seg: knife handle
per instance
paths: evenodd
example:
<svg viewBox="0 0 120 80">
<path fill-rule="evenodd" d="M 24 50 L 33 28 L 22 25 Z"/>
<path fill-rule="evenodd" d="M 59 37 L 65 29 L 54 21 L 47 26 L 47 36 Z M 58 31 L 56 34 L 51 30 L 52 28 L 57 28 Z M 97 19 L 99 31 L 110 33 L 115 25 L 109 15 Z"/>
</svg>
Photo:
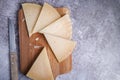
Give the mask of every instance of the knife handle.
<svg viewBox="0 0 120 80">
<path fill-rule="evenodd" d="M 13 52 L 10 52 L 10 61 L 11 73 L 11 80 L 18 80 L 18 67 L 17 64 L 18 66 L 17 61 L 17 53 Z"/>
</svg>

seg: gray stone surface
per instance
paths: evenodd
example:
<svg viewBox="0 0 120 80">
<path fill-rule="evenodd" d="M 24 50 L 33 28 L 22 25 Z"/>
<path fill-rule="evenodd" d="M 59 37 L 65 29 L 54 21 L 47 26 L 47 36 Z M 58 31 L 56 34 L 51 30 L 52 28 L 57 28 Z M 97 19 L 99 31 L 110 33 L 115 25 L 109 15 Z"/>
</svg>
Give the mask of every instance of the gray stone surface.
<svg viewBox="0 0 120 80">
<path fill-rule="evenodd" d="M 73 40 L 77 41 L 77 45 L 73 53 L 73 68 L 71 72 L 63 75 L 58 76 L 56 80 L 120 80 L 120 1 L 118 0 L 0 0 L 0 50 L 0 80 L 9 80 L 9 68 L 8 49 L 8 34 L 7 17 L 11 18 L 17 23 L 17 12 L 20 7 L 21 3 L 26 2 L 33 2 L 37 3 L 42 4 L 45 2 L 47 2 L 57 7 L 65 6 L 69 8 L 71 11 L 71 16 L 73 23 Z M 19 80 L 30 80 L 20 73 L 19 74 Z M 18 37 L 17 29 L 17 25 L 16 26 L 16 38 Z M 16 41 L 18 45 L 18 40 L 16 40 Z"/>
</svg>

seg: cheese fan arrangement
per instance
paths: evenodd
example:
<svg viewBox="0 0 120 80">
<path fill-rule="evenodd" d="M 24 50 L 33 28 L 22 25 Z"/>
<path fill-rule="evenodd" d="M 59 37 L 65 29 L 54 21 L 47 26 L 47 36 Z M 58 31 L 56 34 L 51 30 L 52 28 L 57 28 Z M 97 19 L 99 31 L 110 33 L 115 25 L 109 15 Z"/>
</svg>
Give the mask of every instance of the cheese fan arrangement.
<svg viewBox="0 0 120 80">
<path fill-rule="evenodd" d="M 42 49 L 36 53 L 38 53 L 38 54 L 26 74 L 26 76 L 34 80 L 54 80 L 55 78 L 54 73 L 55 75 L 55 70 L 52 69 L 56 69 L 51 67 L 53 63 L 50 55 L 49 53 L 53 53 L 51 55 L 53 55 L 54 59 L 58 65 L 59 64 L 65 62 L 66 59 L 69 58 L 74 48 L 75 48 L 76 42 L 75 42 L 71 40 L 72 36 L 72 25 L 71 20 L 69 14 L 69 12 L 65 11 L 65 13 L 61 12 L 65 10 L 66 9 L 60 8 L 55 8 L 47 3 L 43 3 L 45 4 L 42 6 L 37 4 L 29 3 L 25 3 L 23 4 L 22 5 L 22 9 L 24 14 L 26 26 L 27 31 L 28 35 L 28 37 L 33 39 L 33 36 L 36 35 L 41 35 L 46 39 L 44 39 L 46 42 L 48 46 L 49 47 L 43 46 L 34 46 L 34 48 L 38 48 L 42 47 Z M 39 41 L 40 38 L 39 37 L 35 37 L 35 40 L 38 41 Z M 29 43 L 29 46 L 33 45 L 31 44 L 33 43 Z M 23 18 L 21 22 L 23 25 L 22 21 L 24 21 L 24 19 Z M 22 31 L 20 34 L 21 35 Z M 30 53 L 25 53 L 28 54 Z M 64 70 L 64 65 L 63 68 Z M 21 38 L 23 37 L 19 37 Z M 21 40 L 23 39 L 19 39 Z M 22 45 L 24 45 L 23 43 Z M 30 50 L 32 50 L 31 48 Z M 19 58 L 21 59 L 23 58 Z M 21 61 L 23 60 L 19 60 Z M 44 41 L 43 42 L 44 44 Z M 25 67 L 26 69 L 26 66 Z M 57 69 L 56 70 L 57 72 Z"/>
</svg>

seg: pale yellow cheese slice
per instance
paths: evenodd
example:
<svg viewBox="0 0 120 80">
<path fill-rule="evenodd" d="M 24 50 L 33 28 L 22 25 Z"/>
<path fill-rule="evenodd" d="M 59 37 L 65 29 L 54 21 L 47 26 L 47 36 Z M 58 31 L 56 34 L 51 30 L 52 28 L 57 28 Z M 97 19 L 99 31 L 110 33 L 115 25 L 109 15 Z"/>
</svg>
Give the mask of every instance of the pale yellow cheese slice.
<svg viewBox="0 0 120 80">
<path fill-rule="evenodd" d="M 63 16 L 66 14 L 70 14 L 70 12 L 68 8 L 63 7 L 61 8 L 56 8 L 60 15 Z"/>
<path fill-rule="evenodd" d="M 66 14 L 66 15 L 57 20 L 46 27 L 40 31 L 38 32 L 42 33 L 46 33 L 57 36 L 68 39 L 71 39 L 72 35 L 72 26 L 70 18 L 68 14 Z"/>
<path fill-rule="evenodd" d="M 33 33 L 40 31 L 42 29 L 51 23 L 61 17 L 60 16 L 60 15 L 55 8 L 54 8 L 50 5 L 46 3 L 44 3 L 43 7 L 37 21 L 34 28 Z"/>
<path fill-rule="evenodd" d="M 35 24 L 37 20 L 41 10 L 41 6 L 37 4 L 29 3 L 26 3 L 22 4 L 22 6 L 25 18 L 26 22 L 29 35 L 30 36 L 34 27 Z"/>
<path fill-rule="evenodd" d="M 45 47 L 37 58 L 36 60 L 29 71 L 28 70 L 27 76 L 33 80 L 54 80 L 51 68 L 47 53 L 46 49 Z"/>
<path fill-rule="evenodd" d="M 47 34 L 44 34 L 47 41 L 52 50 L 56 57 L 59 62 L 60 62 L 66 59 L 72 52 L 76 44 L 76 42 L 69 40 L 59 37 Z"/>
</svg>

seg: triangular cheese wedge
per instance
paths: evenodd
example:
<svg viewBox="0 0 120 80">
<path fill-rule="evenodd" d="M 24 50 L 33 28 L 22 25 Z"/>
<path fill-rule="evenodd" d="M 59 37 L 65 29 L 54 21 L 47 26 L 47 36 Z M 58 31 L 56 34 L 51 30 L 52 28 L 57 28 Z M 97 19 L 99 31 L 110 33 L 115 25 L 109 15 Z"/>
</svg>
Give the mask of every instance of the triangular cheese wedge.
<svg viewBox="0 0 120 80">
<path fill-rule="evenodd" d="M 45 47 L 37 58 L 36 60 L 29 71 L 28 70 L 27 76 L 32 79 L 35 80 L 54 80 L 54 79 L 51 68 L 47 53 L 46 49 Z"/>
<path fill-rule="evenodd" d="M 70 12 L 68 8 L 62 7 L 64 8 L 56 8 L 60 15 L 63 16 L 66 14 L 70 14 Z"/>
<path fill-rule="evenodd" d="M 22 5 L 23 11 L 24 13 L 27 26 L 28 31 L 29 33 L 29 37 L 31 35 L 33 28 L 37 20 L 41 10 L 41 6 L 36 4 L 30 3 L 25 3 L 23 4 Z"/>
<path fill-rule="evenodd" d="M 74 48 L 76 43 L 73 41 L 62 38 L 55 36 L 50 35 L 48 34 L 44 34 L 47 41 L 52 50 L 56 57 L 59 62 L 60 62 L 66 59 L 72 52 Z"/>
<path fill-rule="evenodd" d="M 40 33 L 46 33 L 57 36 L 68 39 L 71 39 L 72 33 L 72 26 L 70 18 L 68 14 L 66 14 L 66 15 L 57 20 L 46 27 L 42 30 L 41 29 Z"/>
<path fill-rule="evenodd" d="M 45 27 L 49 24 L 58 19 L 59 17 L 60 19 L 60 15 L 55 8 L 54 8 L 50 5 L 46 3 L 44 3 L 43 7 L 37 21 L 35 25 L 35 29 L 34 27 L 33 33 L 37 32 L 44 28 Z"/>
</svg>

